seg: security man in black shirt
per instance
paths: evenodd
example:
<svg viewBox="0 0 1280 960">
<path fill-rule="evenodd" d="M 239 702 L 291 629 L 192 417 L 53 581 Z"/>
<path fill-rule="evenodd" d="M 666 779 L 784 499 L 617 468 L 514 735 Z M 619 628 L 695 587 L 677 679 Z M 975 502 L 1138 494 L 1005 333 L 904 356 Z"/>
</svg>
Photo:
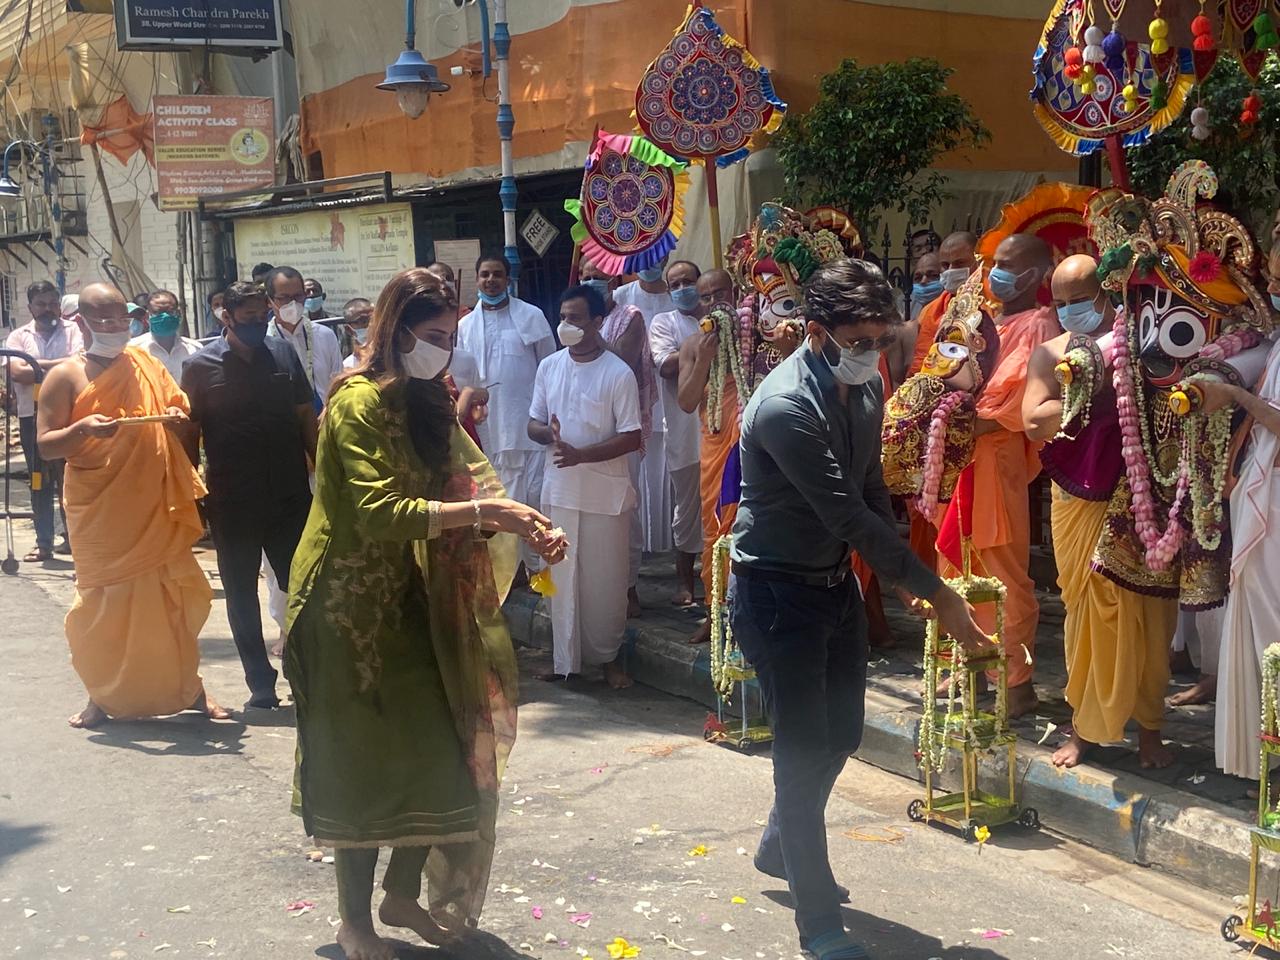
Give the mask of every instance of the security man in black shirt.
<svg viewBox="0 0 1280 960">
<path fill-rule="evenodd" d="M 181 385 L 192 406 L 186 446 L 194 464 L 199 462 L 199 443 L 203 441 L 206 460 L 207 509 L 230 625 L 251 695 L 245 707 L 274 708 L 280 704 L 275 689 L 277 674 L 269 660 L 262 631 L 258 592 L 259 561 L 264 552 L 279 582 L 287 585 L 292 558 L 310 509 L 309 462 L 314 463 L 318 429 L 311 386 L 292 347 L 284 340 L 266 337 L 268 306 L 265 294 L 253 284 L 237 281 L 224 292 L 225 336 L 205 346 L 183 365 Z"/>
</svg>

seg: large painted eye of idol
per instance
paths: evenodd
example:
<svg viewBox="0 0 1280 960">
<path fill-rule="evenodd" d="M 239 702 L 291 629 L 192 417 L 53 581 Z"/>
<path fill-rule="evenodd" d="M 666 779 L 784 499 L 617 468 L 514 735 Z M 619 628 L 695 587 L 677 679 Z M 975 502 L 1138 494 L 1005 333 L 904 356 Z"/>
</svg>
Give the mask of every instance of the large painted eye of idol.
<svg viewBox="0 0 1280 960">
<path fill-rule="evenodd" d="M 760 272 L 754 278 L 758 293 L 758 323 L 761 335 L 767 341 L 772 341 L 780 334 L 784 323 L 795 318 L 798 311 L 798 305 L 783 277 L 778 273 Z"/>
<path fill-rule="evenodd" d="M 1205 345 L 1217 337 L 1221 318 L 1188 301 L 1171 290 L 1156 288 L 1143 293 L 1138 305 L 1139 333 L 1139 355 L 1144 379 L 1155 387 L 1170 387 L 1182 379 L 1184 366 L 1198 355 Z"/>
<path fill-rule="evenodd" d="M 969 361 L 973 354 L 971 347 L 963 341 L 963 333 L 954 329 L 949 331 L 945 339 L 935 342 L 930 348 L 921 366 L 921 373 L 930 376 L 935 376 L 944 381 L 948 389 L 973 392 L 979 384 L 973 366 Z"/>
</svg>

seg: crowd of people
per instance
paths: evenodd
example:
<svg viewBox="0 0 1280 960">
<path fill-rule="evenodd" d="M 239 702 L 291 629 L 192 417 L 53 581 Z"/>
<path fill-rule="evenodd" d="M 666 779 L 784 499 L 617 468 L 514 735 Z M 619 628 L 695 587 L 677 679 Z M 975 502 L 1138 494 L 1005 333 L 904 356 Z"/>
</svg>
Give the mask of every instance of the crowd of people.
<svg viewBox="0 0 1280 960">
<path fill-rule="evenodd" d="M 840 923 L 841 890 L 826 863 L 822 810 L 836 776 L 860 740 L 868 644 L 874 641 L 879 588 L 891 589 L 915 611 L 927 606 L 966 645 L 981 645 L 996 627 L 943 582 L 958 571 L 934 548 L 938 530 L 914 505 L 891 502 L 880 469 L 882 402 L 928 362 L 949 304 L 976 269 L 985 268 L 999 342 L 983 363 L 973 449 L 975 562 L 1008 591 L 1000 640 L 1007 653 L 1010 715 L 1033 711 L 1038 604 L 1030 572 L 1029 484 L 1043 471 L 1053 480 L 1052 527 L 1064 607 L 1072 734 L 1052 762 L 1069 767 L 1137 721 L 1143 766 L 1170 762 L 1161 736 L 1177 602 L 1129 591 L 1092 570 L 1089 558 L 1119 473 L 1116 404 L 1101 403 L 1086 428 L 1066 438 L 1056 367 L 1077 337 L 1102 337 L 1117 312 L 1090 256 L 1055 257 L 1037 236 L 1012 234 L 980 268 L 973 233 L 914 237 L 911 295 L 903 300 L 873 262 L 846 256 L 822 264 L 806 278 L 799 313 L 739 355 L 741 276 L 678 259 L 652 265 L 626 284 L 586 260 L 559 300 L 557 324 L 512 292 L 507 261 L 487 252 L 475 264 L 477 304 L 460 308 L 453 268 L 439 263 L 398 273 L 374 299 L 352 298 L 331 318 L 322 284 L 291 267 L 263 264 L 208 302 L 217 333 L 202 343 L 183 335 L 176 296 L 164 289 L 128 301 L 115 287 L 96 283 L 63 300 L 47 282 L 28 289 L 31 320 L 7 340 L 43 368 L 11 363 L 24 450 L 34 471 L 37 447 L 46 481 L 33 490 L 37 562 L 69 548 L 76 565 L 78 594 L 65 624 L 74 666 L 90 696 L 72 726 L 196 709 L 215 719 L 230 716 L 202 687 L 197 642 L 213 597 L 191 549 L 208 529 L 248 692 L 246 710 L 280 707 L 273 653 L 282 658 L 298 719 L 298 810 L 311 837 L 336 847 L 343 945 L 351 957 L 383 957 L 369 909 L 378 846 L 393 847 L 380 919 L 437 942 L 477 919 L 493 850 L 497 782 L 515 734 L 515 664 L 500 607 L 511 583 L 526 581 L 548 597 L 554 645 L 549 681 L 597 669 L 614 689 L 630 685 L 621 650 L 626 621 L 640 612 L 637 584 L 642 553 L 673 553 L 677 605 L 691 606 L 712 596 L 715 541 L 733 534 L 729 603 L 737 642 L 756 669 L 774 730 L 775 800 L 755 865 L 791 883 L 802 941 L 820 958 L 862 957 Z M 1206 387 L 1207 406 L 1238 402 L 1255 418 L 1250 508 L 1237 537 L 1238 579 L 1224 618 L 1200 621 L 1203 672 L 1212 675 L 1217 646 L 1247 660 L 1275 603 L 1261 559 L 1274 549 L 1278 501 L 1269 495 L 1280 423 L 1280 358 L 1273 352 L 1259 395 L 1223 384 Z M 279 636 L 269 651 L 259 606 L 259 572 L 266 575 Z M 450 900 L 430 913 L 418 905 L 423 872 Z M 1270 258 L 1270 303 L 1280 312 L 1280 247 Z M 55 546 L 55 504 L 64 504 L 66 540 Z M 1245 681 L 1218 696 L 1254 697 Z"/>
</svg>

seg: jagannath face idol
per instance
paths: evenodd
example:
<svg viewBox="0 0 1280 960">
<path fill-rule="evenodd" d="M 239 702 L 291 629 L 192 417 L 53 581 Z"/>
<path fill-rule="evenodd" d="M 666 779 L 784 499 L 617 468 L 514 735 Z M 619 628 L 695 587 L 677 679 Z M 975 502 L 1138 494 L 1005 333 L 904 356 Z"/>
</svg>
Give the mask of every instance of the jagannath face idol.
<svg viewBox="0 0 1280 960">
<path fill-rule="evenodd" d="M 1158 288 L 1137 288 L 1133 313 L 1137 317 L 1139 356 L 1143 378 L 1153 386 L 1162 388 L 1175 386 L 1183 377 L 1185 365 L 1196 357 L 1206 345 L 1217 338 L 1224 317 L 1207 310 L 1169 290 Z"/>
<path fill-rule="evenodd" d="M 779 336 L 788 322 L 799 322 L 799 299 L 786 280 L 778 271 L 772 260 L 766 260 L 759 264 L 753 274 L 753 286 L 756 294 L 757 324 L 761 336 L 767 341 L 773 341 Z"/>
</svg>

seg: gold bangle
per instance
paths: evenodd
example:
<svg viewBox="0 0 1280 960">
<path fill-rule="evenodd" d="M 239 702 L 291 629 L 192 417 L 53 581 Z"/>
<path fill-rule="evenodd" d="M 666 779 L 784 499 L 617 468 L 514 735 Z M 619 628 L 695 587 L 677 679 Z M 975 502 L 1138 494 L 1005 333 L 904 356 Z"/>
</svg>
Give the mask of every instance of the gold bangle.
<svg viewBox="0 0 1280 960">
<path fill-rule="evenodd" d="M 471 504 L 474 513 L 473 528 L 473 537 L 478 540 L 484 538 L 484 532 L 482 528 L 481 513 L 480 502 L 476 499 L 472 499 Z"/>
<path fill-rule="evenodd" d="M 441 501 L 428 501 L 427 505 L 428 517 L 428 522 L 427 539 L 429 540 L 438 538 L 442 531 L 442 517 L 441 513 L 442 505 Z"/>
</svg>

